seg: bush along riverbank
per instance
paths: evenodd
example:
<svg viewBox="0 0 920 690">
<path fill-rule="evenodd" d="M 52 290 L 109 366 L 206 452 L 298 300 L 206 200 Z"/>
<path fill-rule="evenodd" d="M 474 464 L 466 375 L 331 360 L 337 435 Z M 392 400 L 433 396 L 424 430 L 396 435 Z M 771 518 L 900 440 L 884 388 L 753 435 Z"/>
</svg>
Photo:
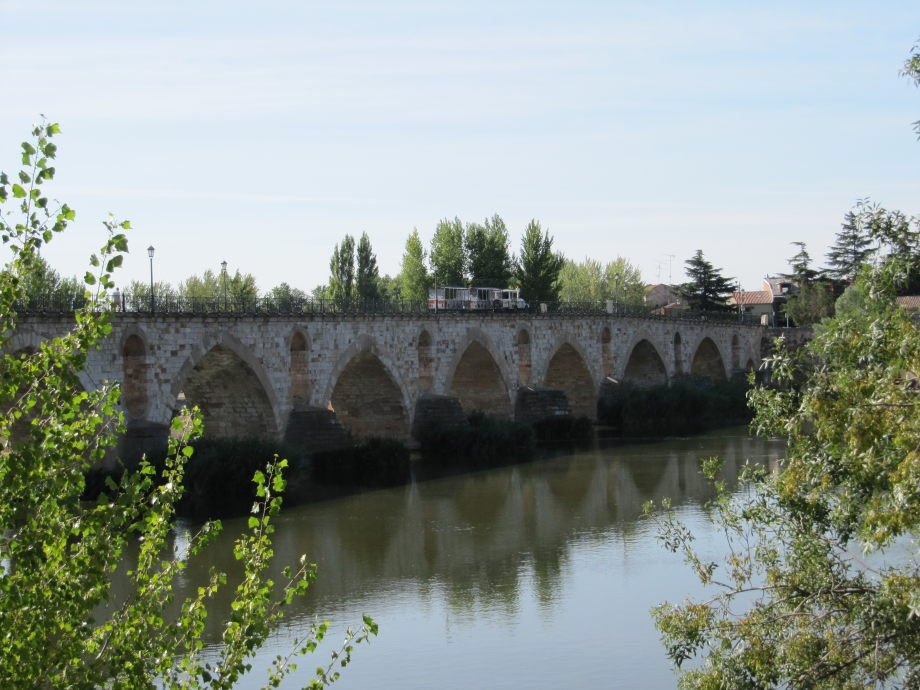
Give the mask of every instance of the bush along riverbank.
<svg viewBox="0 0 920 690">
<path fill-rule="evenodd" d="M 176 507 L 178 515 L 197 519 L 231 517 L 249 513 L 256 498 L 253 476 L 257 470 L 264 470 L 267 463 L 276 456 L 289 460 L 285 475 L 288 485 L 285 496 L 286 506 L 297 502 L 297 489 L 309 476 L 309 461 L 307 455 L 297 448 L 254 437 L 239 437 L 222 439 L 201 438 L 194 443 L 194 450 L 185 467 L 184 493 Z M 110 482 L 118 483 L 123 475 L 123 468 L 112 469 L 95 467 L 85 474 L 84 500 L 95 500 L 103 493 L 110 491 Z M 164 461 L 162 458 L 149 458 L 158 475 L 162 470 Z"/>
<path fill-rule="evenodd" d="M 428 462 L 441 462 L 477 468 L 520 462 L 533 458 L 537 449 L 537 435 L 533 427 L 526 423 L 495 418 L 479 412 L 475 412 L 468 416 L 469 426 L 447 430 L 434 430 L 422 433 L 419 441 L 422 455 Z"/>
<path fill-rule="evenodd" d="M 410 459 L 410 451 L 404 443 L 391 439 L 373 438 L 350 447 L 314 453 L 311 459 L 313 481 L 320 484 L 355 487 L 376 487 L 397 485 L 408 482 L 411 478 Z"/>
<path fill-rule="evenodd" d="M 715 382 L 707 378 L 691 377 L 676 378 L 670 385 L 640 387 L 625 383 L 607 389 L 601 397 L 598 407 L 598 422 L 622 436 L 648 436 L 659 437 L 699 433 L 719 427 L 745 423 L 753 417 L 747 405 L 746 394 L 750 386 L 744 378 L 739 376 L 727 381 Z"/>
<path fill-rule="evenodd" d="M 588 448 L 592 446 L 595 440 L 595 429 L 593 421 L 585 416 L 576 417 L 568 416 L 546 419 L 535 423 L 533 427 L 538 443 L 543 444 L 562 445 L 567 444 L 580 449 Z"/>
</svg>

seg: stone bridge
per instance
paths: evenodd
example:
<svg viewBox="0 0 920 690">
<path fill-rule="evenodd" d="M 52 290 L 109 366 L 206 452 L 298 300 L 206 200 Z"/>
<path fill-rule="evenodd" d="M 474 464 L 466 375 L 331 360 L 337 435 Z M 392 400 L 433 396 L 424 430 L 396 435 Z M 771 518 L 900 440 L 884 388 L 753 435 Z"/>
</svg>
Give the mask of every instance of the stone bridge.
<svg viewBox="0 0 920 690">
<path fill-rule="evenodd" d="M 247 316 L 117 313 L 112 316 L 112 331 L 99 350 L 91 353 L 80 381 L 90 390 L 106 382 L 121 382 L 123 407 L 131 430 L 148 430 L 143 434 L 164 436 L 167 425 L 182 404 L 197 404 L 203 412 L 206 435 L 214 437 L 253 435 L 278 439 L 295 437 L 309 442 L 309 431 L 295 429 L 311 415 L 332 416 L 355 437 L 382 436 L 410 440 L 419 411 L 431 400 L 456 400 L 465 412 L 478 410 L 510 419 L 520 414 L 520 391 L 552 389 L 563 391 L 574 414 L 595 417 L 601 388 L 618 380 L 642 385 L 665 384 L 684 373 L 720 380 L 759 366 L 768 334 L 762 327 L 728 322 L 618 316 L 584 316 L 500 314 Z M 63 333 L 73 322 L 69 316 L 24 315 L 7 349 L 25 352 L 46 338 Z"/>
</svg>

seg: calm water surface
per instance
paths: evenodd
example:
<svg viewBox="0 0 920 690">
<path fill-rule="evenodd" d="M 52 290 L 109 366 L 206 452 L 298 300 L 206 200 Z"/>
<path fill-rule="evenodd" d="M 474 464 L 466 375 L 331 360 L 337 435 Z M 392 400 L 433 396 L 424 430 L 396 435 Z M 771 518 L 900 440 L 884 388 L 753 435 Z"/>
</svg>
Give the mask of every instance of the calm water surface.
<svg viewBox="0 0 920 690">
<path fill-rule="evenodd" d="M 781 444 L 748 438 L 746 431 L 736 429 L 690 438 L 560 455 L 531 463 L 471 474 L 416 481 L 412 484 L 289 509 L 277 519 L 276 554 L 279 565 L 295 563 L 302 552 L 318 565 L 318 578 L 307 599 L 288 615 L 284 629 L 272 638 L 257 666 L 289 647 L 290 639 L 316 618 L 331 620 L 335 631 L 326 640 L 338 642 L 346 625 L 359 625 L 363 613 L 371 614 L 380 625 L 380 636 L 359 648 L 337 687 L 343 690 L 363 688 L 674 688 L 676 683 L 648 611 L 663 600 L 679 601 L 700 590 L 679 557 L 665 551 L 655 539 L 655 525 L 641 516 L 642 502 L 670 497 L 698 536 L 703 553 L 722 554 L 721 543 L 701 506 L 712 495 L 698 473 L 698 458 L 719 455 L 726 460 L 726 475 L 733 479 L 746 461 L 766 462 L 781 455 Z M 212 565 L 232 570 L 230 539 L 243 523 L 225 520 L 225 537 L 205 554 Z M 182 585 L 194 587 L 206 577 L 207 565 L 189 571 Z M 302 660 L 301 667 L 312 670 L 325 657 L 317 654 Z M 251 687 L 258 687 L 263 674 L 253 673 Z M 217 628 L 208 631 L 211 640 L 220 639 Z"/>
</svg>

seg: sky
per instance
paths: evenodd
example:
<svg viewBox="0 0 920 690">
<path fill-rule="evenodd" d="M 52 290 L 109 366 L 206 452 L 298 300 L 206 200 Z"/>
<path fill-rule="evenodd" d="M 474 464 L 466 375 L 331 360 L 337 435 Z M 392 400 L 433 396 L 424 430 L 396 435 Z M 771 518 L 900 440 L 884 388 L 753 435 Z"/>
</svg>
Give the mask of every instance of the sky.
<svg viewBox="0 0 920 690">
<path fill-rule="evenodd" d="M 440 218 L 480 221 L 496 212 L 507 222 L 515 252 L 526 224 L 536 217 L 568 259 L 630 260 L 649 283 L 684 281 L 684 263 L 697 249 L 747 290 L 758 290 L 763 276 L 787 270 L 795 241 L 804 241 L 819 267 L 846 211 L 861 197 L 916 215 L 920 146 L 911 123 L 920 119 L 920 91 L 898 72 L 920 34 L 920 6 L 912 2 L 632 2 L 573 0 L 568 2 L 276 1 L 98 1 L 0 0 L 0 170 L 17 171 L 20 143 L 42 114 L 62 127 L 52 195 L 76 208 L 79 221 L 50 245 L 44 255 L 62 275 L 83 274 L 89 254 L 105 240 L 102 222 L 110 214 L 131 220 L 130 251 L 117 281 L 149 280 L 148 245 L 155 246 L 154 278 L 174 283 L 208 269 L 252 272 L 263 291 L 283 282 L 308 290 L 327 281 L 332 250 L 345 234 L 369 234 L 382 273 L 398 274 L 407 235 L 416 227 L 427 247 Z"/>
</svg>

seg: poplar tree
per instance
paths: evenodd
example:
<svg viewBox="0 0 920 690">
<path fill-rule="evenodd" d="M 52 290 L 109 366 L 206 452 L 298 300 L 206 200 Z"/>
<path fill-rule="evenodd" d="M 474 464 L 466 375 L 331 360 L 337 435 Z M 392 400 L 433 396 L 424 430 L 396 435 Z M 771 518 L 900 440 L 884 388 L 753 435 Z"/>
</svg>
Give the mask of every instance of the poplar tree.
<svg viewBox="0 0 920 690">
<path fill-rule="evenodd" d="M 464 234 L 463 225 L 458 217 L 452 220 L 444 219 L 439 222 L 432 237 L 429 258 L 432 270 L 433 278 L 438 285 L 462 286 L 466 284 L 466 257 L 464 251 Z"/>
<path fill-rule="evenodd" d="M 328 286 L 328 297 L 345 306 L 349 305 L 354 295 L 355 271 L 355 245 L 354 238 L 347 234 L 340 244 L 335 245 L 330 262 L 330 276 Z"/>
<path fill-rule="evenodd" d="M 402 260 L 399 278 L 400 292 L 403 299 L 415 301 L 427 300 L 428 292 L 431 282 L 431 278 L 425 265 L 425 251 L 417 230 L 413 229 L 406 242 Z"/>
<path fill-rule="evenodd" d="M 484 220 L 484 224 L 472 223 L 467 225 L 465 233 L 465 245 L 471 284 L 475 286 L 507 287 L 513 274 L 513 264 L 509 249 L 509 237 L 505 223 L 498 214 Z"/>
<path fill-rule="evenodd" d="M 364 301 L 372 301 L 379 298 L 379 275 L 376 256 L 373 250 L 368 236 L 366 232 L 361 235 L 357 246 L 356 289 L 358 299 Z"/>
</svg>

